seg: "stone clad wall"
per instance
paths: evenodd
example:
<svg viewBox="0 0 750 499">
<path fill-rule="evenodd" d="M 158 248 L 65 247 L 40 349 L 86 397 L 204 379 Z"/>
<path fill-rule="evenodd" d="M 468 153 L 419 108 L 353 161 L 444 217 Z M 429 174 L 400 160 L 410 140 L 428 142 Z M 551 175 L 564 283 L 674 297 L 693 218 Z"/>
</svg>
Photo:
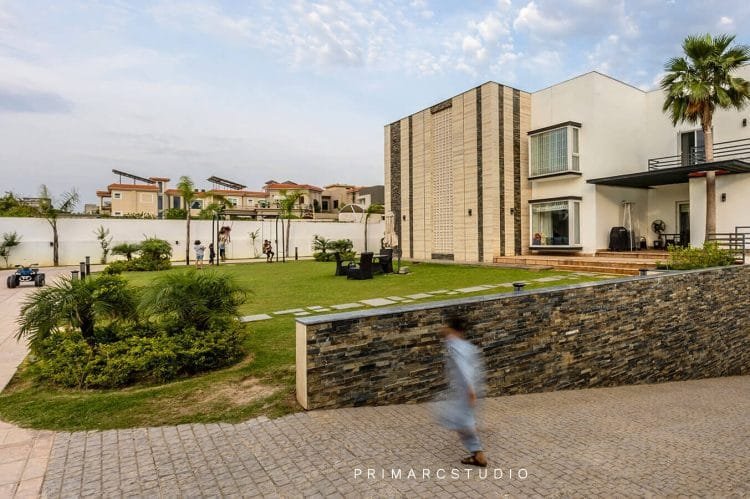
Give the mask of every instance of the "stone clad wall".
<svg viewBox="0 0 750 499">
<path fill-rule="evenodd" d="M 497 295 L 299 319 L 297 327 L 297 396 L 302 406 L 308 409 L 429 401 L 443 386 L 441 345 L 438 332 L 446 316 L 457 311 L 465 315 L 472 326 L 467 338 L 483 349 L 487 366 L 488 396 L 496 396 L 566 389 L 671 381 L 750 373 L 750 266 L 734 267 L 641 277 L 510 294 Z"/>
</svg>

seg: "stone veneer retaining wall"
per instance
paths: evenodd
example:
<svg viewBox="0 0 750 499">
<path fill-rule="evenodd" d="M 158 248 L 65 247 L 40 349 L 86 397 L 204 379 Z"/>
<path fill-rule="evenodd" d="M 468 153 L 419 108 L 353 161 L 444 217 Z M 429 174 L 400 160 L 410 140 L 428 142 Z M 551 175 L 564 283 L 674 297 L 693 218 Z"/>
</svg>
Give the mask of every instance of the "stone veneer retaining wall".
<svg viewBox="0 0 750 499">
<path fill-rule="evenodd" d="M 472 325 L 467 337 L 483 349 L 487 368 L 488 396 L 495 396 L 566 389 L 671 381 L 750 373 L 750 265 L 640 277 L 515 293 L 511 293 L 298 319 L 297 328 L 297 400 L 308 409 L 429 401 L 443 386 L 441 341 L 438 332 L 447 314 L 462 312 Z"/>
</svg>

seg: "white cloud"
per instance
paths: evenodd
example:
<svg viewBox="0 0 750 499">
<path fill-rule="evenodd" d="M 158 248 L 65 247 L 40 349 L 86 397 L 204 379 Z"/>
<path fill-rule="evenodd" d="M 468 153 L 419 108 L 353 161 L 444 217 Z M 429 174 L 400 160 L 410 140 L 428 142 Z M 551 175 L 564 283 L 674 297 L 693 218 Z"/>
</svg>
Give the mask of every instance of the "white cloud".
<svg viewBox="0 0 750 499">
<path fill-rule="evenodd" d="M 561 16 L 554 16 L 548 15 L 541 10 L 536 2 L 532 0 L 525 6 L 521 8 L 513 23 L 513 27 L 517 30 L 526 31 L 543 36 L 550 36 L 559 35 L 567 32 L 571 29 L 572 23 L 569 19 Z"/>
<path fill-rule="evenodd" d="M 735 25 L 734 21 L 731 17 L 725 16 L 721 16 L 717 24 L 717 27 L 722 30 L 731 31 L 735 29 Z"/>
</svg>

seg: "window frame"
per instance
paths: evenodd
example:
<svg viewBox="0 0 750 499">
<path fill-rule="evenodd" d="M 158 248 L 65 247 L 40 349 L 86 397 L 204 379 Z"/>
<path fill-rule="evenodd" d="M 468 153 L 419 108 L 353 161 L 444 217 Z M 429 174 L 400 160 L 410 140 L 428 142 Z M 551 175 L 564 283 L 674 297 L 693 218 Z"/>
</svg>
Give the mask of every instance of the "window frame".
<svg viewBox="0 0 750 499">
<path fill-rule="evenodd" d="M 530 236 L 529 245 L 530 249 L 550 250 L 557 249 L 575 249 L 582 248 L 581 235 L 581 205 L 582 199 L 579 197 L 571 196 L 567 197 L 533 200 L 529 201 L 529 220 Z M 534 206 L 556 203 L 561 203 L 563 202 L 567 203 L 568 217 L 568 244 L 534 244 L 534 237 L 537 232 L 534 226 Z"/>
<path fill-rule="evenodd" d="M 528 142 L 529 156 L 528 174 L 530 179 L 534 179 L 564 175 L 581 175 L 580 162 L 581 153 L 580 155 L 581 128 L 579 124 L 571 122 L 557 126 L 541 129 L 537 132 L 530 133 Z M 565 169 L 550 170 L 547 167 L 544 172 L 535 172 L 533 163 L 534 157 L 534 144 L 535 140 L 541 140 L 540 137 L 558 132 L 565 129 Z"/>
</svg>

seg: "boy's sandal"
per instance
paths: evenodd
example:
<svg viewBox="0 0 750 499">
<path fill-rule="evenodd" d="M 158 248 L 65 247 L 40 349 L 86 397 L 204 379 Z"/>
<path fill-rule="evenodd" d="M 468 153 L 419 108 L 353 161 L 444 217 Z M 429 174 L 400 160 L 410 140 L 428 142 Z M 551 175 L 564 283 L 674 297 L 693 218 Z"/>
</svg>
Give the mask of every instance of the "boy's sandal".
<svg viewBox="0 0 750 499">
<path fill-rule="evenodd" d="M 461 464 L 470 465 L 481 467 L 487 467 L 487 461 L 483 462 L 483 463 L 477 460 L 475 455 L 472 455 L 468 457 L 461 460 Z"/>
</svg>

